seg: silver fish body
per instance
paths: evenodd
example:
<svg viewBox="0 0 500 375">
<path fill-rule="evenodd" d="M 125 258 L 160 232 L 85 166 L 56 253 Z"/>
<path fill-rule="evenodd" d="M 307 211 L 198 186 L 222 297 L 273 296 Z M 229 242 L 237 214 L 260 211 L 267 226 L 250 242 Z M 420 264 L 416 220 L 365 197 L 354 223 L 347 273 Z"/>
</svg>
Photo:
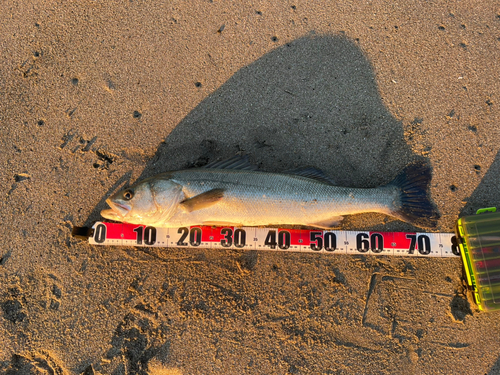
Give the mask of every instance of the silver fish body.
<svg viewBox="0 0 500 375">
<path fill-rule="evenodd" d="M 252 170 L 246 159 L 235 159 L 234 163 L 216 163 L 207 168 L 191 169 L 164 173 L 137 183 L 106 200 L 112 209 L 100 212 L 103 217 L 114 220 L 160 227 L 175 227 L 197 225 L 230 225 L 253 226 L 278 225 L 300 225 L 331 229 L 346 215 L 367 212 L 377 212 L 392 215 L 407 221 L 420 221 L 420 225 L 431 224 L 437 215 L 427 197 L 426 191 L 430 176 L 428 168 L 421 164 L 409 166 L 390 184 L 374 188 L 354 188 L 333 186 L 319 170 L 310 168 L 298 171 L 294 174 L 282 173 L 270 173 Z M 404 190 L 405 186 L 411 190 L 409 200 Z"/>
</svg>

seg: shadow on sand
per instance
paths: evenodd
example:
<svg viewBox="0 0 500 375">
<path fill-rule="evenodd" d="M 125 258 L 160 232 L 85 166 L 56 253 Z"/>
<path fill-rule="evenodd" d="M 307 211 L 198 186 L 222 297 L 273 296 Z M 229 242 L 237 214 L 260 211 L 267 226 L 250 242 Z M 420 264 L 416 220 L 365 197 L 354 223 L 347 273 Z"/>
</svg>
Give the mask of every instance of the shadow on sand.
<svg viewBox="0 0 500 375">
<path fill-rule="evenodd" d="M 500 152 L 498 152 L 493 162 L 479 184 L 470 197 L 466 199 L 467 202 L 461 211 L 459 216 L 463 216 L 475 214 L 478 209 L 489 207 L 496 207 L 500 209 L 500 197 L 498 194 L 498 188 L 500 172 Z"/>
<path fill-rule="evenodd" d="M 188 114 L 160 145 L 155 156 L 147 164 L 140 179 L 165 171 L 203 166 L 210 161 L 227 158 L 239 153 L 248 154 L 251 161 L 265 171 L 278 172 L 302 166 L 317 166 L 340 185 L 358 187 L 373 187 L 391 181 L 404 166 L 416 158 L 405 141 L 402 124 L 391 115 L 380 98 L 372 66 L 358 46 L 352 41 L 341 35 L 304 37 L 277 48 L 237 72 L 225 83 Z M 105 196 L 87 220 L 86 226 L 99 218 L 99 211 L 105 207 Z"/>
<path fill-rule="evenodd" d="M 500 152 L 498 152 L 494 160 L 478 186 L 467 200 L 466 204 L 460 213 L 459 217 L 476 214 L 477 209 L 489 207 L 496 207 L 500 209 L 500 197 L 498 194 L 498 182 L 500 174 Z M 500 374 L 500 356 L 487 373 L 487 375 L 495 375 Z"/>
</svg>

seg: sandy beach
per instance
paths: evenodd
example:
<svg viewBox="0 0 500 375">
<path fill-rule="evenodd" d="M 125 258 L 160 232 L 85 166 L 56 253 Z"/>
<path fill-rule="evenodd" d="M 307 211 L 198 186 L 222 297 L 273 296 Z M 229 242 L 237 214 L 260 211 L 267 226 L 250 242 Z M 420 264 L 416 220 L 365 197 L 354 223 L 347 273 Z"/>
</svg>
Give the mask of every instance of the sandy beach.
<svg viewBox="0 0 500 375">
<path fill-rule="evenodd" d="M 200 166 L 238 154 L 246 155 L 264 171 L 279 172 L 307 165 L 320 168 L 341 186 L 374 187 L 390 182 L 410 161 L 425 160 L 433 169 L 430 195 L 441 216 L 435 232 L 452 232 L 458 216 L 471 214 L 481 207 L 500 206 L 500 108 L 500 7 L 498 2 L 290 1 L 281 2 L 179 1 L 65 1 L 4 1 L 0 6 L 0 151 L 2 200 L 0 214 L 0 374 L 149 374 L 500 374 L 500 314 L 480 312 L 464 286 L 461 258 L 433 259 L 359 255 L 355 256 L 233 250 L 175 249 L 94 246 L 71 236 L 73 226 L 88 226 L 99 219 L 107 197 L 125 184 L 166 171 Z M 341 230 L 423 231 L 415 226 L 381 214 L 360 214 L 346 217 Z"/>
</svg>

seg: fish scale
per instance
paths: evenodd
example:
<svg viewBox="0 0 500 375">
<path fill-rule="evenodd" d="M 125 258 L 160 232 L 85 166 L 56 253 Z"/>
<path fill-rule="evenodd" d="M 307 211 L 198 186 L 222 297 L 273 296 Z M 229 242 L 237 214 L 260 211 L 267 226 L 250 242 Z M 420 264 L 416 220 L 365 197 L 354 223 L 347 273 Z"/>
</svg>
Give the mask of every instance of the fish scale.
<svg viewBox="0 0 500 375">
<path fill-rule="evenodd" d="M 182 226 L 199 224 L 205 222 L 223 222 L 252 225 L 290 224 L 295 225 L 309 225 L 326 221 L 339 216 L 364 212 L 374 212 L 389 213 L 397 208 L 398 194 L 396 187 L 390 186 L 367 189 L 338 187 L 325 184 L 305 177 L 281 174 L 252 171 L 242 171 L 197 169 L 171 173 L 171 180 L 183 186 L 183 192 L 187 198 L 195 196 L 212 189 L 220 188 L 224 189 L 224 198 L 217 204 L 197 212 L 187 213 L 179 208 L 168 222 L 168 226 Z"/>
<path fill-rule="evenodd" d="M 421 162 L 410 164 L 389 184 L 374 188 L 336 187 L 320 170 L 310 167 L 283 173 L 271 173 L 259 171 L 249 163 L 247 157 L 235 157 L 228 160 L 209 164 L 204 168 L 167 172 L 136 183 L 128 188 L 113 195 L 106 201 L 112 209 L 101 211 L 102 216 L 115 221 L 164 227 L 174 227 L 196 225 L 230 225 L 261 226 L 278 224 L 311 226 L 326 229 L 335 227 L 344 215 L 371 212 L 385 213 L 419 226 L 434 227 L 439 216 L 428 198 L 427 191 L 431 176 L 430 168 Z"/>
</svg>

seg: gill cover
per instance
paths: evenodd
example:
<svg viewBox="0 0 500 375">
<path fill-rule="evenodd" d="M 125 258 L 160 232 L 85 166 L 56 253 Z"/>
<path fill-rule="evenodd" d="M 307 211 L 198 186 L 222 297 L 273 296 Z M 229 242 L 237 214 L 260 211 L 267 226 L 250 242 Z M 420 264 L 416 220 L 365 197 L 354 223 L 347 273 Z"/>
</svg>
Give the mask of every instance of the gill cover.
<svg viewBox="0 0 500 375">
<path fill-rule="evenodd" d="M 113 220 L 136 224 L 153 225 L 160 225 L 170 219 L 178 205 L 182 201 L 184 197 L 182 190 L 182 186 L 168 179 L 147 179 L 118 192 L 109 198 L 107 202 L 112 209 L 102 211 L 101 215 L 105 218 Z"/>
<path fill-rule="evenodd" d="M 160 223 L 165 223 L 172 217 L 179 204 L 185 197 L 182 189 L 182 185 L 170 180 L 157 179 L 147 183 L 149 184 L 156 208 L 155 222 Z"/>
</svg>

